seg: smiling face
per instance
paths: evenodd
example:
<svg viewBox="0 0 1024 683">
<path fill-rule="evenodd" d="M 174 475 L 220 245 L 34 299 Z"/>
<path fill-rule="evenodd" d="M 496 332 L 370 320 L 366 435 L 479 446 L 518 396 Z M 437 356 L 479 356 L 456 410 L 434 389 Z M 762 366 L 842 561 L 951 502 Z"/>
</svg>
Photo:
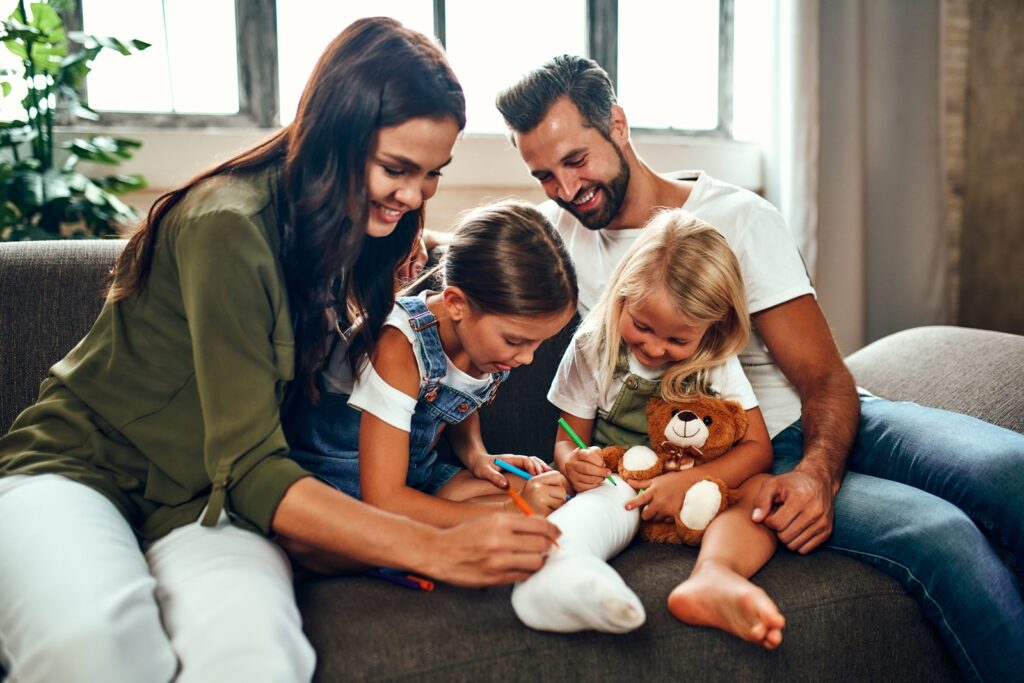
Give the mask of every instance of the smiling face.
<svg viewBox="0 0 1024 683">
<path fill-rule="evenodd" d="M 367 234 L 372 237 L 385 237 L 393 231 L 404 214 L 418 209 L 436 193 L 442 170 L 451 160 L 451 153 L 459 131 L 458 123 L 451 117 L 440 118 L 412 118 L 398 125 L 379 128 L 375 133 L 366 168 L 366 181 L 368 200 Z"/>
<path fill-rule="evenodd" d="M 449 309 L 449 314 L 455 323 L 454 329 L 460 345 L 469 360 L 468 373 L 479 377 L 488 373 L 501 372 L 532 363 L 534 353 L 543 341 L 558 333 L 570 320 L 574 312 L 574 307 L 546 316 L 520 316 L 498 315 L 483 313 L 467 305 L 455 310 Z"/>
<path fill-rule="evenodd" d="M 634 302 L 624 302 L 619 320 L 619 326 L 622 339 L 639 362 L 646 367 L 654 368 L 688 359 L 696 352 L 709 324 L 696 321 L 684 315 L 675 308 L 668 293 L 660 288 L 641 300 Z"/>
<path fill-rule="evenodd" d="M 630 176 L 630 168 L 622 149 L 628 140 L 628 134 L 621 108 L 614 107 L 609 135 L 605 137 L 597 128 L 589 127 L 576 106 L 565 96 L 554 103 L 540 123 L 527 133 L 515 133 L 516 145 L 531 174 L 539 181 L 547 196 L 571 213 L 589 229 L 600 229 L 609 226 L 619 213 L 625 200 Z"/>
</svg>

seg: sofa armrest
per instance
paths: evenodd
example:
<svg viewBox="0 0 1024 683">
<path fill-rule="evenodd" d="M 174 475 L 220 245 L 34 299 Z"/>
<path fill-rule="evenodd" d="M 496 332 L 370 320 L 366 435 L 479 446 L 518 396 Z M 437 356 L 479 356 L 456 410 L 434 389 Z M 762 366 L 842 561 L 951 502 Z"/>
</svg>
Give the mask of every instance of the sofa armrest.
<svg viewBox="0 0 1024 683">
<path fill-rule="evenodd" d="M 1024 434 L 1024 336 L 986 330 L 947 326 L 930 326 L 905 330 L 882 338 L 849 356 L 846 361 L 858 384 L 873 393 L 892 400 L 908 400 L 924 405 L 966 414 Z"/>
</svg>

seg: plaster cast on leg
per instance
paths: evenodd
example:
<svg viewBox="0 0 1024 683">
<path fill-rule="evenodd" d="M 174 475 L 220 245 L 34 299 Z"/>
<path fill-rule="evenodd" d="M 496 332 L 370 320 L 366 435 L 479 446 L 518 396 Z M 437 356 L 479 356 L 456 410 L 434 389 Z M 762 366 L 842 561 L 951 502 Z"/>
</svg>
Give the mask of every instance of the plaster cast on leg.
<svg viewBox="0 0 1024 683">
<path fill-rule="evenodd" d="M 606 561 L 626 547 L 635 535 L 639 525 L 639 510 L 627 511 L 623 507 L 636 493 L 616 475 L 617 487 L 607 483 L 577 496 L 547 517 L 562 530 L 558 549 L 553 549 L 543 568 L 512 590 L 512 607 L 523 623 L 538 630 L 565 632 L 592 630 L 613 633 L 625 633 L 642 625 L 646 618 L 641 602 Z"/>
</svg>

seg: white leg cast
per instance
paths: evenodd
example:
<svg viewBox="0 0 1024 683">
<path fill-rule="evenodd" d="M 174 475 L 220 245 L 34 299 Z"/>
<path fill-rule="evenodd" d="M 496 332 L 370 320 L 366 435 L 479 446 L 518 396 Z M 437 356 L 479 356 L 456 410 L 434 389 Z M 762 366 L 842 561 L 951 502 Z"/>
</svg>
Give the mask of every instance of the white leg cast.
<svg viewBox="0 0 1024 683">
<path fill-rule="evenodd" d="M 516 585 L 512 593 L 512 605 L 517 615 L 526 625 L 539 630 L 562 632 L 593 630 L 611 633 L 625 633 L 639 627 L 646 620 L 642 603 L 605 561 L 626 547 L 636 534 L 639 524 L 639 510 L 627 511 L 623 507 L 636 493 L 616 475 L 617 487 L 606 482 L 594 489 L 578 495 L 547 518 L 563 531 L 558 543 L 561 547 L 552 550 L 543 568 L 526 580 Z"/>
</svg>

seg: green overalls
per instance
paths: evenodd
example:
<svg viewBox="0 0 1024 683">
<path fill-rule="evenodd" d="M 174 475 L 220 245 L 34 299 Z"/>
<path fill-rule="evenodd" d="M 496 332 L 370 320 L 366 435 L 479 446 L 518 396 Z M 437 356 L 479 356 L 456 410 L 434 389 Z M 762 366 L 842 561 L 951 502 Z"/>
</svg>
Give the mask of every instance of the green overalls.
<svg viewBox="0 0 1024 683">
<path fill-rule="evenodd" d="M 626 373 L 623 385 L 606 417 L 598 416 L 595 421 L 593 444 L 602 447 L 613 445 L 621 446 L 650 445 L 648 440 L 646 407 L 650 398 L 656 395 L 660 396 L 661 380 L 646 379 L 628 371 L 628 360 L 622 354 L 616 367 L 616 375 Z"/>
</svg>

